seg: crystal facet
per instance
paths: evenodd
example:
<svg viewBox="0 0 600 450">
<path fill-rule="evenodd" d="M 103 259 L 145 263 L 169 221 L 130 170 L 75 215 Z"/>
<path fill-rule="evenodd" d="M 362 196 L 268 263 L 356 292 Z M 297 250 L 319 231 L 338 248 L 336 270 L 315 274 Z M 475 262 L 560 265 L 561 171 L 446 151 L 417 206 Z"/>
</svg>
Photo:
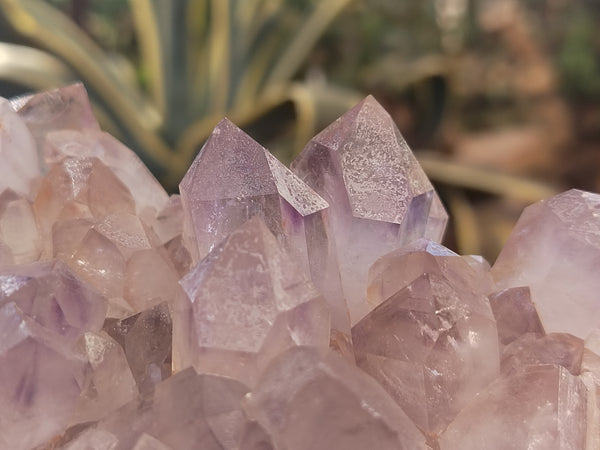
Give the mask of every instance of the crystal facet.
<svg viewBox="0 0 600 450">
<path fill-rule="evenodd" d="M 462 258 L 435 244 L 423 242 L 415 246 L 425 250 L 406 253 L 396 251 L 383 257 L 372 267 L 370 292 L 385 300 L 352 328 L 354 347 L 358 366 L 378 380 L 396 402 L 400 405 L 423 432 L 431 436 L 439 434 L 474 396 L 499 375 L 499 351 L 496 324 L 484 291 L 489 290 L 483 273 L 479 273 Z"/>
<path fill-rule="evenodd" d="M 492 273 L 499 287 L 529 286 L 532 300 L 535 304 L 545 332 L 566 332 L 583 339 L 600 323 L 600 301 L 597 294 L 600 290 L 600 277 L 595 275 L 600 264 L 600 195 L 577 190 L 570 190 L 549 199 L 541 201 L 525 209 L 492 269 Z"/>
<path fill-rule="evenodd" d="M 174 321 L 179 330 L 175 338 L 175 368 L 184 368 L 191 364 L 199 371 L 231 376 L 252 385 L 265 361 L 290 345 L 313 345 L 325 350 L 329 342 L 329 316 L 328 309 L 323 299 L 278 243 L 260 217 L 255 216 L 233 232 L 187 275 L 180 282 L 186 294 Z"/>
<path fill-rule="evenodd" d="M 389 115 L 373 97 L 369 96 L 314 138 L 310 142 L 292 164 L 291 169 L 329 203 L 344 294 L 347 301 L 353 325 L 371 310 L 365 300 L 368 267 L 379 257 L 420 237 L 441 238 L 447 220 L 447 216 L 433 188 Z"/>
</svg>

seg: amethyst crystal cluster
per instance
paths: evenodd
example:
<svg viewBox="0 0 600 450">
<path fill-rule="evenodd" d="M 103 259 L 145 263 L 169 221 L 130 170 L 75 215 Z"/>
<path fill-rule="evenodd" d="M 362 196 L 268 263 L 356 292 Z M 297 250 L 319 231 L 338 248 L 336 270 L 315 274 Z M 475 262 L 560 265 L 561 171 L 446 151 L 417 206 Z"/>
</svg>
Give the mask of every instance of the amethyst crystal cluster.
<svg viewBox="0 0 600 450">
<path fill-rule="evenodd" d="M 448 218 L 441 202 L 389 115 L 369 96 L 314 138 L 288 169 L 227 119 L 218 124 L 180 184 L 180 195 L 168 195 L 132 151 L 99 128 L 82 85 L 75 85 L 13 101 L 0 99 L 0 449 L 281 450 L 381 449 L 498 450 L 522 449 L 597 450 L 600 445 L 600 195 L 572 190 L 528 207 L 492 269 L 481 257 L 458 255 L 439 244 Z"/>
</svg>

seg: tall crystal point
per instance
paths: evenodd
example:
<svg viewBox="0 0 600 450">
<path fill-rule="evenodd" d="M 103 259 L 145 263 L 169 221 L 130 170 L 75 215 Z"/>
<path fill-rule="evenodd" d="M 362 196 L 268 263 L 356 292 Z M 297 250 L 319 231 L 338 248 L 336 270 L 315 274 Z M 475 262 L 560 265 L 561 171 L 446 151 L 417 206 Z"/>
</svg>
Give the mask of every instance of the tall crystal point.
<svg viewBox="0 0 600 450">
<path fill-rule="evenodd" d="M 224 118 L 217 126 L 181 182 L 180 189 L 184 212 L 184 235 L 195 264 L 204 257 L 220 242 L 234 230 L 253 216 L 261 217 L 269 229 L 305 272 L 310 275 L 317 288 L 325 295 L 332 311 L 332 326 L 343 334 L 349 335 L 349 316 L 342 294 L 339 275 L 327 212 L 327 203 L 264 148 L 231 122 Z"/>
<path fill-rule="evenodd" d="M 311 141 L 292 164 L 292 170 L 326 200 L 330 205 L 344 293 L 348 304 L 353 325 L 370 311 L 366 301 L 367 269 L 380 256 L 404 245 L 419 237 L 426 237 L 437 241 L 441 240 L 445 227 L 447 216 L 432 186 L 390 116 L 374 98 L 369 96 L 315 137 Z"/>
</svg>

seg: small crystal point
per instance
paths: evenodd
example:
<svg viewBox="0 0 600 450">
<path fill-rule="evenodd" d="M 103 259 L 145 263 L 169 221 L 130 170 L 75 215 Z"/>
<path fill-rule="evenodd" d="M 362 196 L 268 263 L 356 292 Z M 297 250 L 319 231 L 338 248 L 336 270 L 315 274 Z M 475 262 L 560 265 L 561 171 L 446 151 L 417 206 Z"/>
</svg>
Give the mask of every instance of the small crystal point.
<svg viewBox="0 0 600 450">
<path fill-rule="evenodd" d="M 504 345 L 507 345 L 522 335 L 529 333 L 539 337 L 543 336 L 545 333 L 534 304 L 531 300 L 530 291 L 529 287 L 517 287 L 513 288 L 508 288 L 497 292 L 489 296 L 490 304 L 496 320 L 500 342 Z"/>
<path fill-rule="evenodd" d="M 572 450 L 586 448 L 586 388 L 579 378 L 572 375 L 563 367 L 550 365 L 525 366 L 517 372 L 503 375 L 495 381 L 460 413 L 440 437 L 440 448 L 444 450 L 466 450 L 499 449 L 505 450 L 538 449 Z"/>
<path fill-rule="evenodd" d="M 600 290 L 600 279 L 597 275 L 597 270 L 600 265 L 600 195 L 573 189 L 546 200 L 541 201 L 525 209 L 492 269 L 494 279 L 500 288 L 529 286 L 532 300 L 535 305 L 545 332 L 566 332 L 583 339 L 600 323 L 600 301 L 597 294 Z"/>
<path fill-rule="evenodd" d="M 263 362 L 291 345 L 312 345 L 325 350 L 329 343 L 329 313 L 323 298 L 280 246 L 261 218 L 254 217 L 233 232 L 187 275 L 180 282 L 187 296 L 182 300 L 174 322 L 179 334 L 174 337 L 175 369 L 193 365 L 200 372 L 214 373 L 234 377 L 252 386 Z"/>
<path fill-rule="evenodd" d="M 389 115 L 373 97 L 369 96 L 314 138 L 310 142 L 292 164 L 292 170 L 330 204 L 331 216 L 344 292 L 353 324 L 369 312 L 370 308 L 366 302 L 367 269 L 380 256 L 404 245 L 419 237 L 441 238 L 448 217 L 433 188 Z"/>
</svg>

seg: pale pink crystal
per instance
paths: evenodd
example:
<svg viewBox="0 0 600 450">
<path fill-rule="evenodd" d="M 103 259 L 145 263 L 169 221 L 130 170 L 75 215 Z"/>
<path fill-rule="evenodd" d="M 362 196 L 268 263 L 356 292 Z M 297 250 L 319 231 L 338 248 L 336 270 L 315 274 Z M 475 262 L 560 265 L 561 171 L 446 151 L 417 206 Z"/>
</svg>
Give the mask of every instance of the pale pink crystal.
<svg viewBox="0 0 600 450">
<path fill-rule="evenodd" d="M 85 360 L 78 358 L 70 353 L 67 343 L 27 317 L 14 302 L 10 301 L 0 307 L 0 397 L 2 404 L 0 411 L 0 448 L 19 450 L 28 450 L 44 443 L 67 426 L 72 415 L 81 392 L 81 385 L 83 381 Z"/>
<path fill-rule="evenodd" d="M 225 118 L 218 124 L 181 182 L 180 189 L 184 212 L 184 237 L 195 264 L 205 256 L 231 232 L 251 217 L 259 216 L 304 271 L 309 274 L 317 287 L 324 295 L 330 305 L 333 328 L 349 340 L 350 327 L 348 311 L 342 294 L 339 275 L 327 212 L 327 203 L 264 148 Z"/>
<path fill-rule="evenodd" d="M 148 249 L 134 252 L 127 261 L 125 269 L 124 292 L 124 298 L 131 305 L 136 312 L 151 308 L 162 301 L 167 301 L 172 305 L 181 288 L 178 283 L 179 277 L 175 269 L 167 258 L 158 249 Z"/>
<path fill-rule="evenodd" d="M 264 363 L 290 345 L 312 345 L 324 350 L 329 344 L 329 311 L 323 298 L 290 258 L 280 247 L 276 239 L 259 217 L 254 217 L 233 232 L 187 275 L 180 282 L 187 296 L 182 298 L 174 319 L 176 333 L 174 337 L 174 368 L 179 369 L 192 365 L 199 371 L 231 376 L 252 386 Z"/>
<path fill-rule="evenodd" d="M 532 449 L 580 450 L 585 448 L 586 436 L 586 396 L 585 387 L 580 379 L 572 375 L 564 367 L 548 365 L 526 366 L 515 373 L 503 375 L 493 383 L 456 417 L 440 438 L 440 450 L 470 450 L 493 449 L 511 450 Z"/>
<path fill-rule="evenodd" d="M 257 420 L 272 437 L 275 448 L 292 450 L 371 449 L 415 450 L 427 448 L 423 436 L 406 415 L 372 379 L 334 352 L 321 356 L 316 350 L 304 347 L 291 349 L 274 359 L 254 390 L 246 396 L 245 409 L 249 417 Z"/>
<path fill-rule="evenodd" d="M 331 216 L 344 292 L 353 325 L 371 310 L 365 300 L 368 267 L 380 256 L 404 245 L 419 237 L 442 238 L 447 216 L 433 188 L 389 115 L 373 97 L 369 96 L 315 137 L 310 142 L 292 164 L 292 171 L 298 175 L 330 204 Z"/>
<path fill-rule="evenodd" d="M 109 134 L 95 130 L 61 130 L 48 133 L 43 148 L 45 161 L 49 165 L 53 165 L 65 158 L 84 158 L 95 157 L 100 159 L 128 189 L 136 203 L 136 212 L 143 220 L 150 221 L 168 204 L 168 194 L 135 153 Z"/>
<path fill-rule="evenodd" d="M 187 368 L 158 384 L 153 391 L 141 399 L 131 402 L 114 414 L 99 423 L 97 428 L 109 432 L 119 438 L 115 450 L 127 450 L 132 448 L 146 432 L 165 446 L 179 450 L 232 450 L 246 448 L 243 434 L 247 421 L 241 407 L 241 400 L 249 390 L 244 385 L 229 378 L 212 375 L 198 375 L 193 368 Z"/>
<path fill-rule="evenodd" d="M 497 325 L 499 337 L 501 344 L 506 345 L 523 335 L 529 333 L 539 337 L 545 334 L 534 304 L 531 301 L 529 287 L 516 287 L 502 290 L 495 293 L 489 296 L 490 303 Z"/>
<path fill-rule="evenodd" d="M 570 190 L 549 199 L 541 201 L 525 209 L 492 269 L 492 273 L 499 287 L 529 286 L 532 300 L 535 304 L 544 329 L 547 333 L 556 332 L 566 332 L 583 339 L 600 323 L 600 301 L 597 294 L 600 290 L 600 279 L 597 275 L 597 270 L 600 265 L 600 195 L 577 190 Z"/>
<path fill-rule="evenodd" d="M 368 291 L 377 298 L 386 300 L 353 327 L 352 336 L 358 366 L 375 378 L 423 432 L 432 437 L 440 433 L 469 401 L 499 374 L 499 349 L 496 325 L 485 293 L 490 285 L 485 272 L 473 269 L 464 259 L 436 244 L 423 242 L 415 246 L 423 251 L 395 251 L 377 261 L 372 270 L 373 283 Z"/>
<path fill-rule="evenodd" d="M 10 250 L 10 264 L 25 264 L 33 262 L 37 260 L 41 254 L 42 246 L 41 237 L 30 201 L 8 189 L 0 194 L 0 242 Z"/>
<path fill-rule="evenodd" d="M 15 107 L 18 113 L 33 135 L 37 144 L 38 152 L 42 151 L 46 135 L 52 131 L 69 129 L 74 130 L 81 130 L 86 129 L 99 131 L 99 125 L 95 117 L 84 86 L 79 83 L 53 90 L 39 93 L 22 99 Z"/>
<path fill-rule="evenodd" d="M 72 342 L 87 331 L 98 331 L 102 326 L 107 309 L 106 300 L 101 295 L 73 273 L 66 265 L 59 261 L 47 261 L 5 270 L 3 274 L 5 280 L 13 279 L 12 283 L 0 285 L 0 289 L 11 292 L 7 299 L 16 303 L 23 313 L 42 326 Z M 19 280 L 19 288 L 15 290 L 14 285 L 14 280 Z"/>
<path fill-rule="evenodd" d="M 137 396 L 138 390 L 123 350 L 116 341 L 104 332 L 86 332 L 78 342 L 78 350 L 89 363 L 89 370 L 87 371 L 83 390 L 80 396 L 76 410 L 72 419 L 72 423 L 81 423 L 98 420 L 117 409 Z"/>
<path fill-rule="evenodd" d="M 25 123 L 12 108 L 9 102 L 0 97 L 0 192 L 8 188 L 27 198 L 31 198 L 33 188 L 32 184 L 35 178 L 41 174 L 37 147 L 33 137 Z"/>
</svg>

